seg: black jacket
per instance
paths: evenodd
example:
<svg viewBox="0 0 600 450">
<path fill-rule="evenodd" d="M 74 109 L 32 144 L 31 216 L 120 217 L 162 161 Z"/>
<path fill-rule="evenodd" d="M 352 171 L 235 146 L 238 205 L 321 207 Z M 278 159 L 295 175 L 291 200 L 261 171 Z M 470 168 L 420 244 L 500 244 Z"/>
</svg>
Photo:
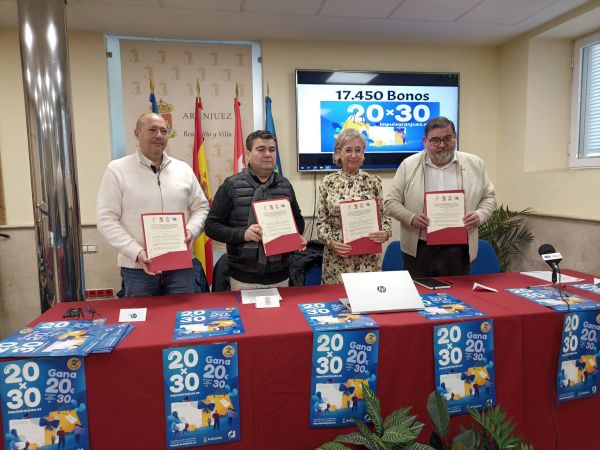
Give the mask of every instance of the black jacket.
<svg viewBox="0 0 600 450">
<path fill-rule="evenodd" d="M 255 189 L 247 177 L 252 177 L 255 182 L 262 184 L 258 178 L 250 171 L 245 171 L 227 178 L 216 192 L 211 208 L 206 221 L 205 230 L 207 236 L 217 241 L 226 243 L 227 247 L 229 275 L 239 281 L 249 283 L 271 284 L 280 282 L 289 277 L 289 254 L 282 255 L 282 260 L 268 263 L 264 273 L 259 273 L 258 256 L 258 248 L 250 249 L 244 247 L 244 233 L 248 226 L 248 218 Z M 269 191 L 272 198 L 288 198 L 290 202 L 299 233 L 304 233 L 304 221 L 291 183 L 284 177 L 275 172 Z"/>
</svg>

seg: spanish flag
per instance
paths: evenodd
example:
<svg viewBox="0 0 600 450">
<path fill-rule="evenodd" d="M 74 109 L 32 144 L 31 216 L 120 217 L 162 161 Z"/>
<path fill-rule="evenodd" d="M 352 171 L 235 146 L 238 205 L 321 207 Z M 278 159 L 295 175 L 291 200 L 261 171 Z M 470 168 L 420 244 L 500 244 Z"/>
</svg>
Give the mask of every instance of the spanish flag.
<svg viewBox="0 0 600 450">
<path fill-rule="evenodd" d="M 193 148 L 193 169 L 195 174 L 210 205 L 212 205 L 212 195 L 208 175 L 208 170 L 204 145 L 204 140 L 202 132 L 201 121 L 202 103 L 200 95 L 200 90 L 199 83 L 197 80 L 196 87 L 195 118 L 194 146 Z M 213 262 L 213 256 L 212 241 L 203 233 L 194 241 L 194 253 L 196 257 L 202 264 L 209 286 L 212 282 Z"/>
</svg>

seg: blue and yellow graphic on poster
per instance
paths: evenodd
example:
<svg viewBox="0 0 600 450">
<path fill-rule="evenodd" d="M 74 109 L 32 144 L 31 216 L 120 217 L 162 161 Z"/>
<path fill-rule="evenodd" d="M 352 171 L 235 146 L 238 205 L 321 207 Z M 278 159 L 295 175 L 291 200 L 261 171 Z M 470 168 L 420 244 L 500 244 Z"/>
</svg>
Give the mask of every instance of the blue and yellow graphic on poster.
<svg viewBox="0 0 600 450">
<path fill-rule="evenodd" d="M 131 333 L 134 327 L 131 323 L 119 323 L 121 324 L 104 325 L 102 334 L 98 338 L 98 342 L 93 348 L 92 353 L 109 353 L 127 336 Z"/>
<path fill-rule="evenodd" d="M 58 357 L 54 358 L 25 359 L 0 363 L 0 397 L 2 404 L 2 423 L 4 432 L 3 443 L 4 450 L 29 449 L 48 449 L 83 450 L 89 449 L 89 441 L 84 360 L 78 357 Z"/>
<path fill-rule="evenodd" d="M 589 310 L 596 310 L 600 309 L 600 304 L 584 297 L 578 296 L 558 289 L 552 286 L 541 286 L 543 287 L 511 289 L 507 289 L 508 292 L 517 295 L 526 299 L 560 312 Z"/>
<path fill-rule="evenodd" d="M 237 307 L 228 307 L 226 308 L 219 308 L 199 310 L 177 311 L 174 333 L 174 340 L 187 340 L 219 336 L 235 335 L 244 333 L 244 329 Z"/>
<path fill-rule="evenodd" d="M 0 341 L 0 358 L 19 357 L 60 356 L 84 356 L 90 353 L 98 343 L 100 338 L 103 334 L 103 328 L 106 318 L 94 320 L 81 320 L 50 322 L 43 322 L 38 324 L 33 328 L 23 328 L 4 340 Z"/>
<path fill-rule="evenodd" d="M 379 98 L 374 98 L 370 101 L 363 101 L 354 98 L 358 95 L 362 97 L 369 94 L 384 96 L 382 91 L 372 91 L 353 93 L 349 91 L 339 91 L 340 101 L 320 101 L 321 119 L 321 132 L 322 152 L 334 152 L 335 136 L 346 129 L 356 129 L 364 135 L 367 141 L 366 151 L 389 152 L 405 151 L 410 152 L 418 151 L 423 149 L 423 143 L 424 127 L 429 119 L 440 115 L 440 103 L 426 100 L 429 94 L 423 94 L 424 101 L 386 101 Z M 348 101 L 344 96 L 348 92 Z"/>
<path fill-rule="evenodd" d="M 237 343 L 232 342 L 208 345 L 163 349 L 167 449 L 173 449 L 232 442 L 240 439 L 240 428 Z"/>
<path fill-rule="evenodd" d="M 376 392 L 379 330 L 349 330 L 333 332 L 314 332 L 313 339 L 310 416 L 310 424 L 312 428 L 325 427 L 347 426 L 354 423 L 351 418 L 355 417 L 369 421 L 362 390 L 363 383 L 367 385 Z"/>
<path fill-rule="evenodd" d="M 558 390 L 558 401 L 563 402 L 597 395 L 600 378 L 598 367 L 599 347 L 598 342 L 600 331 L 600 312 L 596 311 L 567 313 L 564 318 L 557 382 Z"/>
<path fill-rule="evenodd" d="M 375 328 L 379 325 L 368 315 L 364 315 L 354 314 L 347 310 L 341 302 L 324 302 L 322 303 L 313 303 L 299 304 L 298 306 L 303 314 L 308 323 L 314 331 L 331 331 L 351 329 L 370 328 Z"/>
<path fill-rule="evenodd" d="M 585 283 L 581 284 L 573 284 L 569 286 L 586 291 L 598 295 L 600 295 L 600 285 L 598 285 L 590 283 Z"/>
<path fill-rule="evenodd" d="M 446 293 L 434 293 L 430 294 L 422 294 L 421 297 L 425 306 L 424 310 L 418 312 L 429 320 L 457 320 L 469 318 L 486 316 L 486 314 L 461 301 L 455 297 Z"/>
<path fill-rule="evenodd" d="M 493 332 L 493 320 L 481 320 L 444 325 L 434 327 L 434 360 L 436 389 L 447 402 L 450 414 L 455 415 L 468 413 L 467 407 L 481 408 L 496 405 Z"/>
</svg>

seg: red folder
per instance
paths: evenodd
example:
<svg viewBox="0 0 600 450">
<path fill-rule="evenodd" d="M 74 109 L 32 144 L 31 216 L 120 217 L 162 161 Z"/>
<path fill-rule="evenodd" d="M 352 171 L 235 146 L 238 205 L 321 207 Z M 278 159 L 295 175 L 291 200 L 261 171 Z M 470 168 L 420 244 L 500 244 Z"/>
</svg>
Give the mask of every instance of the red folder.
<svg viewBox="0 0 600 450">
<path fill-rule="evenodd" d="M 151 262 L 148 266 L 148 270 L 155 273 L 159 272 L 182 269 L 192 268 L 193 266 L 190 250 L 190 244 L 188 243 L 186 250 L 170 252 L 151 258 Z M 184 237 L 185 235 L 185 215 L 182 213 L 152 213 L 148 214 L 142 214 L 142 216 L 169 216 L 176 215 L 181 216 Z M 144 222 L 142 219 L 142 224 L 144 231 L 144 240 L 146 240 Z M 145 246 L 147 247 L 146 241 Z"/>
<path fill-rule="evenodd" d="M 382 253 L 382 244 L 373 242 L 368 236 L 346 243 L 352 247 L 352 249 L 347 255 L 373 254 Z M 379 225 L 379 232 L 381 229 L 380 220 L 379 200 L 376 198 L 372 200 L 376 203 L 377 218 Z M 340 204 L 344 203 L 348 203 L 361 202 L 366 200 L 352 200 L 340 202 Z M 342 241 L 343 239 L 343 226 L 342 228 Z M 341 220 L 341 214 L 340 217 Z"/>
<path fill-rule="evenodd" d="M 350 255 L 373 254 L 382 253 L 382 244 L 373 242 L 369 237 L 365 237 L 346 243 L 351 246 L 352 250 L 347 254 Z"/>
<path fill-rule="evenodd" d="M 468 237 L 466 227 L 462 226 L 460 227 L 449 227 L 431 232 L 427 231 L 427 245 L 443 245 L 464 244 L 468 244 Z M 446 191 L 436 191 L 428 192 L 425 194 L 447 194 L 460 193 L 464 194 L 464 190 L 450 190 Z M 425 210 L 427 211 L 426 205 L 427 195 L 425 195 Z"/>
<path fill-rule="evenodd" d="M 151 263 L 147 265 L 150 272 L 159 272 L 182 269 L 192 268 L 193 266 L 190 250 L 188 245 L 188 250 L 175 252 L 171 252 L 152 258 Z"/>
<path fill-rule="evenodd" d="M 427 245 L 440 245 L 463 244 L 467 244 L 468 242 L 467 232 L 465 227 L 449 227 L 433 232 L 427 232 Z"/>
<path fill-rule="evenodd" d="M 256 212 L 256 204 L 273 201 L 286 201 L 287 203 L 288 210 L 294 223 L 294 227 L 297 232 L 280 236 L 268 242 L 269 243 L 262 242 L 265 253 L 266 256 L 270 256 L 297 251 L 302 249 L 302 236 L 297 231 L 297 225 L 293 216 L 293 212 L 291 208 L 291 204 L 288 198 L 282 197 L 284 198 L 275 198 L 268 200 L 258 200 L 251 203 L 254 210 L 255 217 L 257 217 Z"/>
<path fill-rule="evenodd" d="M 274 239 L 267 243 L 263 243 L 264 250 L 266 256 L 270 256 L 280 254 L 301 250 L 302 246 L 301 236 L 297 233 L 280 236 Z"/>
</svg>

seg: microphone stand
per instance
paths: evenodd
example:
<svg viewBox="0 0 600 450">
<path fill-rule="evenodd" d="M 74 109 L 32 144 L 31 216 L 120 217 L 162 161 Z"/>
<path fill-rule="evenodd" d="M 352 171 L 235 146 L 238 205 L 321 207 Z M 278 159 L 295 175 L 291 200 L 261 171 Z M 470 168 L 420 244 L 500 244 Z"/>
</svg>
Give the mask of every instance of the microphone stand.
<svg viewBox="0 0 600 450">
<path fill-rule="evenodd" d="M 555 288 L 558 289 L 562 299 L 562 295 L 561 288 L 566 286 L 566 284 L 561 284 L 560 279 L 560 270 L 557 265 L 556 268 L 552 266 L 551 267 L 552 270 L 551 283 L 546 283 L 535 285 L 530 285 L 526 287 L 528 289 L 540 287 L 546 287 L 550 286 Z M 557 281 L 557 273 L 558 275 L 558 284 Z"/>
<path fill-rule="evenodd" d="M 561 275 L 560 270 L 557 264 L 556 265 L 552 267 L 552 282 L 553 286 L 557 289 L 561 300 L 566 304 L 567 308 L 567 313 L 570 313 L 570 303 L 564 298 L 563 293 L 561 286 Z M 565 295 L 566 297 L 570 297 L 569 296 L 566 292 Z M 558 284 L 557 281 L 557 277 L 558 279 Z"/>
</svg>

